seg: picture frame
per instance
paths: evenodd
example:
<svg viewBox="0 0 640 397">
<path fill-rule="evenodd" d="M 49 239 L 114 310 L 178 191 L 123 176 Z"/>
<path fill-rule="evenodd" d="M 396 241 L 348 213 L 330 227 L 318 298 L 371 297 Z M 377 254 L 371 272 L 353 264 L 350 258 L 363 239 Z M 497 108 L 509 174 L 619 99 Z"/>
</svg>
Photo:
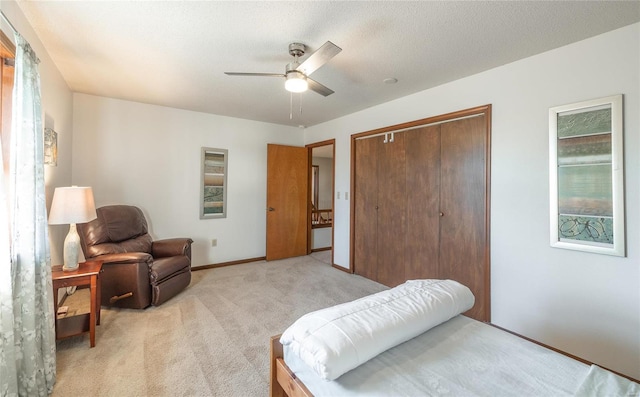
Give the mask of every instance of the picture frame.
<svg viewBox="0 0 640 397">
<path fill-rule="evenodd" d="M 615 95 L 598 99 L 554 107 L 549 110 L 549 128 L 550 166 L 549 170 L 550 190 L 550 243 L 552 247 L 625 257 L 624 170 L 623 147 L 623 95 Z"/>
<path fill-rule="evenodd" d="M 57 166 L 57 132 L 50 128 L 44 128 L 44 165 Z"/>
<path fill-rule="evenodd" d="M 226 218 L 227 210 L 227 185 L 228 163 L 228 149 L 201 147 L 201 169 L 200 192 L 200 219 L 207 219 Z"/>
</svg>

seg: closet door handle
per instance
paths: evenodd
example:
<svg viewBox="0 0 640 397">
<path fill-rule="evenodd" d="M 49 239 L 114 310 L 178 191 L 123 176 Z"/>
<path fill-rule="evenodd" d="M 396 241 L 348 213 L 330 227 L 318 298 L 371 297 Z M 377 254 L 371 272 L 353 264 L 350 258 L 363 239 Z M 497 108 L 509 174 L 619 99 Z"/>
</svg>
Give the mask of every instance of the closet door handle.
<svg viewBox="0 0 640 397">
<path fill-rule="evenodd" d="M 442 217 L 444 216 L 444 213 L 443 212 L 439 212 L 439 216 Z"/>
</svg>

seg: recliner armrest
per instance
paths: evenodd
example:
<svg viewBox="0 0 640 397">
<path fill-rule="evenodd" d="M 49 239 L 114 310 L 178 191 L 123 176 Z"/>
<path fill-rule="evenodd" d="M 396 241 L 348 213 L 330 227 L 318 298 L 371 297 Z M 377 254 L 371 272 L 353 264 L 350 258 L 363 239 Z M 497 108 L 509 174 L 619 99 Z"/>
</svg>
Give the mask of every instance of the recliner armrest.
<svg viewBox="0 0 640 397">
<path fill-rule="evenodd" d="M 127 253 L 122 253 L 106 254 L 97 256 L 90 259 L 91 260 L 99 260 L 103 261 L 103 264 L 116 263 L 145 263 L 149 264 L 153 262 L 153 258 L 151 254 L 146 253 L 142 252 L 125 252 Z"/>
<path fill-rule="evenodd" d="M 187 256 L 190 260 L 191 256 L 191 252 L 190 248 L 193 240 L 189 238 L 174 238 L 170 239 L 165 239 L 161 240 L 153 241 L 151 249 L 153 257 L 158 258 L 168 257 L 182 255 Z"/>
</svg>

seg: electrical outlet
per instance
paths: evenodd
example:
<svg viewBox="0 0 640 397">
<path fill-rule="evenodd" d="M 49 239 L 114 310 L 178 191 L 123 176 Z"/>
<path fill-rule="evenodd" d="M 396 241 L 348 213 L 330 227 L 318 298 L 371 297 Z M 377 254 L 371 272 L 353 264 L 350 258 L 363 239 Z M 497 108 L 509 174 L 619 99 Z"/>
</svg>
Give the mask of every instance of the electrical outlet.
<svg viewBox="0 0 640 397">
<path fill-rule="evenodd" d="M 340 199 L 341 196 L 339 190 L 337 193 L 337 199 Z"/>
<path fill-rule="evenodd" d="M 212 239 L 211 241 L 211 245 L 212 247 L 216 247 L 217 245 L 217 239 Z"/>
<path fill-rule="evenodd" d="M 345 192 L 345 200 L 348 200 L 349 198 L 349 193 L 347 192 Z"/>
</svg>

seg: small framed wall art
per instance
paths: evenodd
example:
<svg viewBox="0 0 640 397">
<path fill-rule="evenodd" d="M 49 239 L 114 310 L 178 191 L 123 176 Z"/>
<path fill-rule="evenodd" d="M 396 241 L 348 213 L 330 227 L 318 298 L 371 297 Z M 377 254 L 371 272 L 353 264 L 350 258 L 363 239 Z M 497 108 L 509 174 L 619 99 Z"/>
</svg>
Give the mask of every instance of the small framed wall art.
<svg viewBox="0 0 640 397">
<path fill-rule="evenodd" d="M 619 256 L 625 256 L 624 174 L 622 94 L 608 97 L 551 108 L 549 112 L 550 180 L 550 242 L 553 247 Z"/>
<path fill-rule="evenodd" d="M 49 128 L 44 128 L 44 164 L 46 165 L 57 166 L 57 133 L 53 129 Z"/>
<path fill-rule="evenodd" d="M 228 150 L 212 148 L 202 147 L 201 152 L 201 180 L 200 203 L 200 219 L 222 218 L 226 218 L 227 202 L 227 184 L 228 162 Z"/>
</svg>

